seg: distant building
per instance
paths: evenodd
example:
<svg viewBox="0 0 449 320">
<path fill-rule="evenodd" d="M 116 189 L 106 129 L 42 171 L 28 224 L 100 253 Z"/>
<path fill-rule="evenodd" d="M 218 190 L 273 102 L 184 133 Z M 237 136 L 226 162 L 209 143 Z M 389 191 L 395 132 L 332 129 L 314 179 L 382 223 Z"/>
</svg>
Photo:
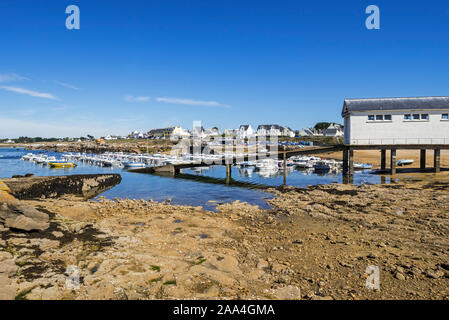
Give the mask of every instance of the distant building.
<svg viewBox="0 0 449 320">
<path fill-rule="evenodd" d="M 149 138 L 158 139 L 169 139 L 172 137 L 175 127 L 169 127 L 165 128 L 162 128 L 149 130 L 147 134 Z"/>
<path fill-rule="evenodd" d="M 104 137 L 104 140 L 115 140 L 122 139 L 122 137 L 117 135 L 108 135 Z"/>
<path fill-rule="evenodd" d="M 176 127 L 175 126 L 172 132 L 172 138 L 186 138 L 190 137 L 191 133 L 187 130 L 186 130 L 179 126 Z"/>
<path fill-rule="evenodd" d="M 323 131 L 323 136 L 334 137 L 342 137 L 344 134 L 344 132 L 341 126 L 337 124 L 331 124 L 330 126 Z"/>
<path fill-rule="evenodd" d="M 321 135 L 318 130 L 317 130 L 313 128 L 304 128 L 299 132 L 299 136 L 302 137 L 309 137 Z"/>
<path fill-rule="evenodd" d="M 294 131 L 292 130 L 288 127 L 283 127 L 279 125 L 275 124 L 270 124 L 268 125 L 259 125 L 257 129 L 257 135 L 260 136 L 276 136 L 281 137 L 279 136 L 286 137 L 294 137 L 295 135 Z"/>
<path fill-rule="evenodd" d="M 223 133 L 225 136 L 229 137 L 233 137 L 237 136 L 237 134 L 238 130 L 234 129 L 225 129 Z"/>
<path fill-rule="evenodd" d="M 204 136 L 207 137 L 213 137 L 220 136 L 220 133 L 218 129 L 216 128 L 212 128 L 204 130 Z"/>
<path fill-rule="evenodd" d="M 254 129 L 250 126 L 252 125 L 240 125 L 239 129 L 237 131 L 237 136 L 239 139 L 243 139 L 247 138 L 254 137 L 256 133 Z"/>
<path fill-rule="evenodd" d="M 280 126 L 276 124 L 271 124 L 267 125 L 259 125 L 257 129 L 257 135 L 260 136 L 282 136 L 283 134 L 283 127 Z"/>
<path fill-rule="evenodd" d="M 288 127 L 284 127 L 283 134 L 282 134 L 283 136 L 292 138 L 295 137 L 295 133 L 292 129 Z"/>
<path fill-rule="evenodd" d="M 130 134 L 131 138 L 136 139 L 141 139 L 145 138 L 145 134 L 139 131 L 135 131 L 137 130 L 134 131 Z"/>
<path fill-rule="evenodd" d="M 203 127 L 201 126 L 196 126 L 192 128 L 192 136 L 196 138 L 205 138 L 205 131 Z"/>
<path fill-rule="evenodd" d="M 344 119 L 344 144 L 449 144 L 449 96 L 445 97 L 388 98 L 368 99 L 349 99 L 344 101 L 341 115 Z"/>
</svg>

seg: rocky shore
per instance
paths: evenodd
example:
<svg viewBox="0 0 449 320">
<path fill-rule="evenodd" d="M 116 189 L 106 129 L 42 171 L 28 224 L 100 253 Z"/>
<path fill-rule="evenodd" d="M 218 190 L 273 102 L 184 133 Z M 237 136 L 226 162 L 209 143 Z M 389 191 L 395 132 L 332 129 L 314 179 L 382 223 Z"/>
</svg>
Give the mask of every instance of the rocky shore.
<svg viewBox="0 0 449 320">
<path fill-rule="evenodd" d="M 168 140 L 147 140 L 143 141 L 133 140 L 127 141 L 116 141 L 100 143 L 97 143 L 93 141 L 79 142 L 64 142 L 52 143 L 48 142 L 38 143 L 14 144 L 0 144 L 0 147 L 22 147 L 26 150 L 42 150 L 59 152 L 86 153 L 92 153 L 99 154 L 107 152 L 141 153 L 164 153 L 170 151 L 174 143 Z"/>
<path fill-rule="evenodd" d="M 449 299 L 449 204 L 448 183 L 415 182 L 386 185 L 324 185 L 303 189 L 289 188 L 269 190 L 277 196 L 270 200 L 273 209 L 265 210 L 240 202 L 218 205 L 216 213 L 197 207 L 181 206 L 142 200 L 116 199 L 83 200 L 76 198 L 27 200 L 22 202 L 49 216 L 48 227 L 44 230 L 31 232 L 18 230 L 0 225 L 0 298 L 25 299 L 243 299 Z M 379 268 L 380 285 L 378 290 L 367 289 L 368 266 Z M 67 287 L 67 279 L 73 279 L 73 269 L 79 277 L 79 287 Z"/>
</svg>

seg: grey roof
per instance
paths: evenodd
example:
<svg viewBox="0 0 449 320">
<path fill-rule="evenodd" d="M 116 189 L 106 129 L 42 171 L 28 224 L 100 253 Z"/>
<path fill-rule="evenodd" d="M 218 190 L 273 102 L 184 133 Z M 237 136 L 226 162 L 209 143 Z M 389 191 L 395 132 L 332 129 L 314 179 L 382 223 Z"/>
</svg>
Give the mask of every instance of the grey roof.
<svg viewBox="0 0 449 320">
<path fill-rule="evenodd" d="M 260 129 L 270 130 L 273 129 L 275 130 L 280 129 L 278 130 L 283 130 L 283 127 L 276 124 L 270 124 L 268 125 L 259 125 L 257 129 L 257 131 Z"/>
<path fill-rule="evenodd" d="M 386 110 L 390 111 L 395 110 L 440 109 L 449 109 L 449 96 L 443 96 L 439 97 L 423 97 L 401 98 L 385 98 L 363 99 L 345 99 L 342 111 L 343 117 L 354 111 L 373 111 Z"/>
</svg>

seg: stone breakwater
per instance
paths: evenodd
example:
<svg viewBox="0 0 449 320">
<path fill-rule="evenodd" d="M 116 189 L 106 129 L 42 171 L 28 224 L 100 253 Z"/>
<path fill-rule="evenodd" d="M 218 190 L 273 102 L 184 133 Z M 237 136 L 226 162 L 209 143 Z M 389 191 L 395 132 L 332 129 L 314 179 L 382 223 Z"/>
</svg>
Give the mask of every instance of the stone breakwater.
<svg viewBox="0 0 449 320">
<path fill-rule="evenodd" d="M 40 177 L 20 177 L 1 180 L 8 186 L 11 193 L 14 197 L 20 200 L 33 199 L 58 198 L 65 195 L 79 196 L 85 199 L 91 198 L 112 187 L 121 182 L 121 176 L 118 174 L 89 174 L 85 175 L 74 175 L 62 176 Z"/>
<path fill-rule="evenodd" d="M 449 299 L 449 183 L 431 182 L 387 185 L 323 185 L 304 189 L 288 188 L 269 190 L 277 196 L 269 201 L 274 208 L 266 210 L 240 202 L 218 205 L 217 212 L 206 211 L 200 207 L 178 206 L 150 201 L 125 199 L 90 201 L 63 199 L 28 200 L 23 202 L 49 215 L 49 227 L 45 230 L 31 233 L 7 228 L 0 230 L 0 297 L 27 299 L 208 299 Z M 380 285 L 378 291 L 366 288 L 367 266 L 379 267 Z M 66 287 L 67 269 L 70 265 L 79 269 L 80 286 L 74 290 Z"/>
</svg>

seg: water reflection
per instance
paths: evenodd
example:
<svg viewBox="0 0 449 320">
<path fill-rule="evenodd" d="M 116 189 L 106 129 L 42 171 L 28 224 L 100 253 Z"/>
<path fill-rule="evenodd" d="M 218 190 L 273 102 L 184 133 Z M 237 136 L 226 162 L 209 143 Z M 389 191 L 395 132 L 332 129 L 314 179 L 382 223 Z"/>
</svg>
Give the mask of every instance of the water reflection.
<svg viewBox="0 0 449 320">
<path fill-rule="evenodd" d="M 246 201 L 264 208 L 268 207 L 264 200 L 271 195 L 260 190 L 272 186 L 281 186 L 284 182 L 284 176 L 283 167 L 276 170 L 257 170 L 253 167 L 232 167 L 230 179 L 226 180 L 226 170 L 224 166 L 202 167 L 182 170 L 182 174 L 174 177 L 133 173 L 119 168 L 109 167 L 99 167 L 81 163 L 76 168 L 68 169 L 53 169 L 26 161 L 21 161 L 20 157 L 31 151 L 11 149 L 0 149 L 0 177 L 10 177 L 17 174 L 22 175 L 29 173 L 41 176 L 76 174 L 109 173 L 120 173 L 122 177 L 122 183 L 102 194 L 109 199 L 115 198 L 150 199 L 161 201 L 171 198 L 174 204 L 200 205 L 208 209 L 214 209 L 216 203 L 209 203 L 209 199 L 222 203 L 237 200 Z M 340 172 L 318 172 L 311 168 L 296 168 L 288 166 L 285 175 L 287 185 L 302 187 L 310 185 L 334 183 L 342 183 L 346 181 Z M 368 183 L 388 183 L 389 177 L 373 175 L 368 172 L 356 172 L 353 177 L 351 183 L 359 184 Z M 61 157 L 60 153 L 40 151 L 36 151 L 32 153 L 45 153 L 51 156 Z"/>
</svg>

